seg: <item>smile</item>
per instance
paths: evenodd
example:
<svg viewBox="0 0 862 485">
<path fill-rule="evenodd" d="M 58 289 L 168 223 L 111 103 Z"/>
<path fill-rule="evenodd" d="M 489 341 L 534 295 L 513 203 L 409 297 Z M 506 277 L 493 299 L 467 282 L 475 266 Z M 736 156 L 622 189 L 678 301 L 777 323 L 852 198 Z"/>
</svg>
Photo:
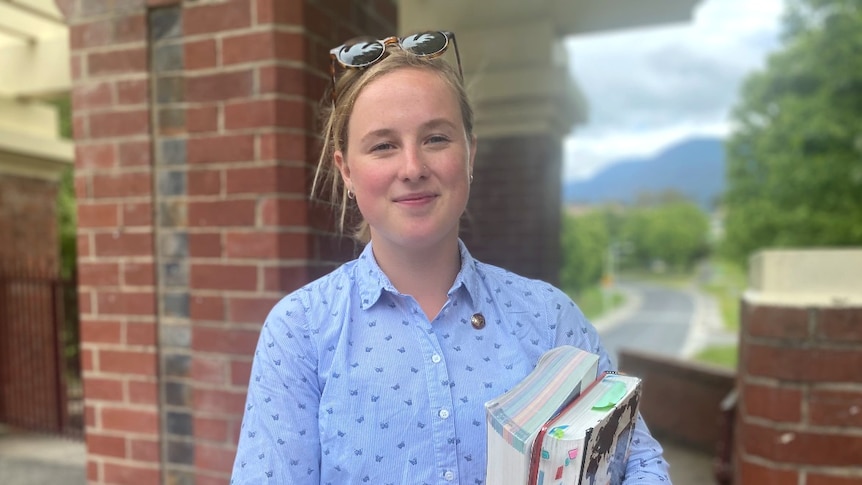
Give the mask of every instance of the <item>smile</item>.
<svg viewBox="0 0 862 485">
<path fill-rule="evenodd" d="M 429 201 L 437 197 L 437 195 L 433 193 L 416 193 L 414 194 L 410 194 L 398 197 L 394 199 L 394 202 L 399 203 L 421 203 Z"/>
<path fill-rule="evenodd" d="M 428 192 L 423 192 L 423 193 L 403 195 L 395 198 L 395 202 L 418 202 L 435 198 L 438 195 Z"/>
</svg>

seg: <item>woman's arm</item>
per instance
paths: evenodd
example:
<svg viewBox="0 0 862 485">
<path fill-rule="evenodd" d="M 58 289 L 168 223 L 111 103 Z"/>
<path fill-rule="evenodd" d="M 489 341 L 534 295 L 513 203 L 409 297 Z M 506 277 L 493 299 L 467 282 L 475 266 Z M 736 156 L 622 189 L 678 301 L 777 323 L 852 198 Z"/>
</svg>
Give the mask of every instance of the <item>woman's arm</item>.
<svg viewBox="0 0 862 485">
<path fill-rule="evenodd" d="M 304 321 L 305 313 L 301 304 L 292 304 L 289 297 L 279 302 L 270 313 L 261 331 L 253 360 L 247 398 L 231 480 L 232 485 L 271 483 L 319 484 L 320 448 L 317 417 L 320 395 L 316 352 Z"/>
</svg>

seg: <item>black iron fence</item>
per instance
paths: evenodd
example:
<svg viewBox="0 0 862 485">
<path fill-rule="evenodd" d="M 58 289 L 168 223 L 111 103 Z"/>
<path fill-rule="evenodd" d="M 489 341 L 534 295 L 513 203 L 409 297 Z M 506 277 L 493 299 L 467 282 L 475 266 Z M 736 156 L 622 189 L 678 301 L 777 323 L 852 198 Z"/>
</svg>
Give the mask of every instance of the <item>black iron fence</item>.
<svg viewBox="0 0 862 485">
<path fill-rule="evenodd" d="M 83 436 L 83 396 L 80 371 L 77 290 L 75 279 L 63 280 L 49 266 L 26 262 L 0 262 L 0 423 L 27 430 L 79 438 Z"/>
</svg>

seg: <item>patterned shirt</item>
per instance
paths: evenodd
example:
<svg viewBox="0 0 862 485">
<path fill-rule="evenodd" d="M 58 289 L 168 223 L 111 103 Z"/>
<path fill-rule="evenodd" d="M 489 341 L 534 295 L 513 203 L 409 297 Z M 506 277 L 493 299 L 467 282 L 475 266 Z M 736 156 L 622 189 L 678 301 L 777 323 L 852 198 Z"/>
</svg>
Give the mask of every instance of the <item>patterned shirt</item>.
<svg viewBox="0 0 862 485">
<path fill-rule="evenodd" d="M 369 243 L 360 257 L 281 299 L 274 307 L 263 325 L 253 361 L 247 399 L 231 484 L 460 484 L 481 485 L 485 483 L 487 438 L 484 403 L 511 388 L 531 371 L 542 354 L 554 346 L 570 344 L 600 355 L 599 373 L 612 367 L 595 329 L 566 294 L 546 283 L 525 278 L 473 259 L 459 240 L 462 265 L 440 313 L 430 322 L 414 298 L 398 292 L 376 263 Z M 670 484 L 662 450 L 640 418 L 635 430 L 625 484 Z M 470 322 L 473 314 L 484 315 L 485 327 L 476 329 Z"/>
</svg>

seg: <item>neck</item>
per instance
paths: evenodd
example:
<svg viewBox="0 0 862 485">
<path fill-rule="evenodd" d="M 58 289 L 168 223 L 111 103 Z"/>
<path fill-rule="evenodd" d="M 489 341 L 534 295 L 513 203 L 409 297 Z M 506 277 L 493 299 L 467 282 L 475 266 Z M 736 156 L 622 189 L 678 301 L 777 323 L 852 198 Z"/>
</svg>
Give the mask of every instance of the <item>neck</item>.
<svg viewBox="0 0 862 485">
<path fill-rule="evenodd" d="M 460 256 L 457 240 L 442 242 L 432 247 L 413 250 L 389 247 L 384 244 L 373 243 L 374 256 L 377 263 L 398 291 L 414 297 L 430 321 L 439 313 L 447 299 L 447 292 L 451 287 L 460 269 Z"/>
</svg>

